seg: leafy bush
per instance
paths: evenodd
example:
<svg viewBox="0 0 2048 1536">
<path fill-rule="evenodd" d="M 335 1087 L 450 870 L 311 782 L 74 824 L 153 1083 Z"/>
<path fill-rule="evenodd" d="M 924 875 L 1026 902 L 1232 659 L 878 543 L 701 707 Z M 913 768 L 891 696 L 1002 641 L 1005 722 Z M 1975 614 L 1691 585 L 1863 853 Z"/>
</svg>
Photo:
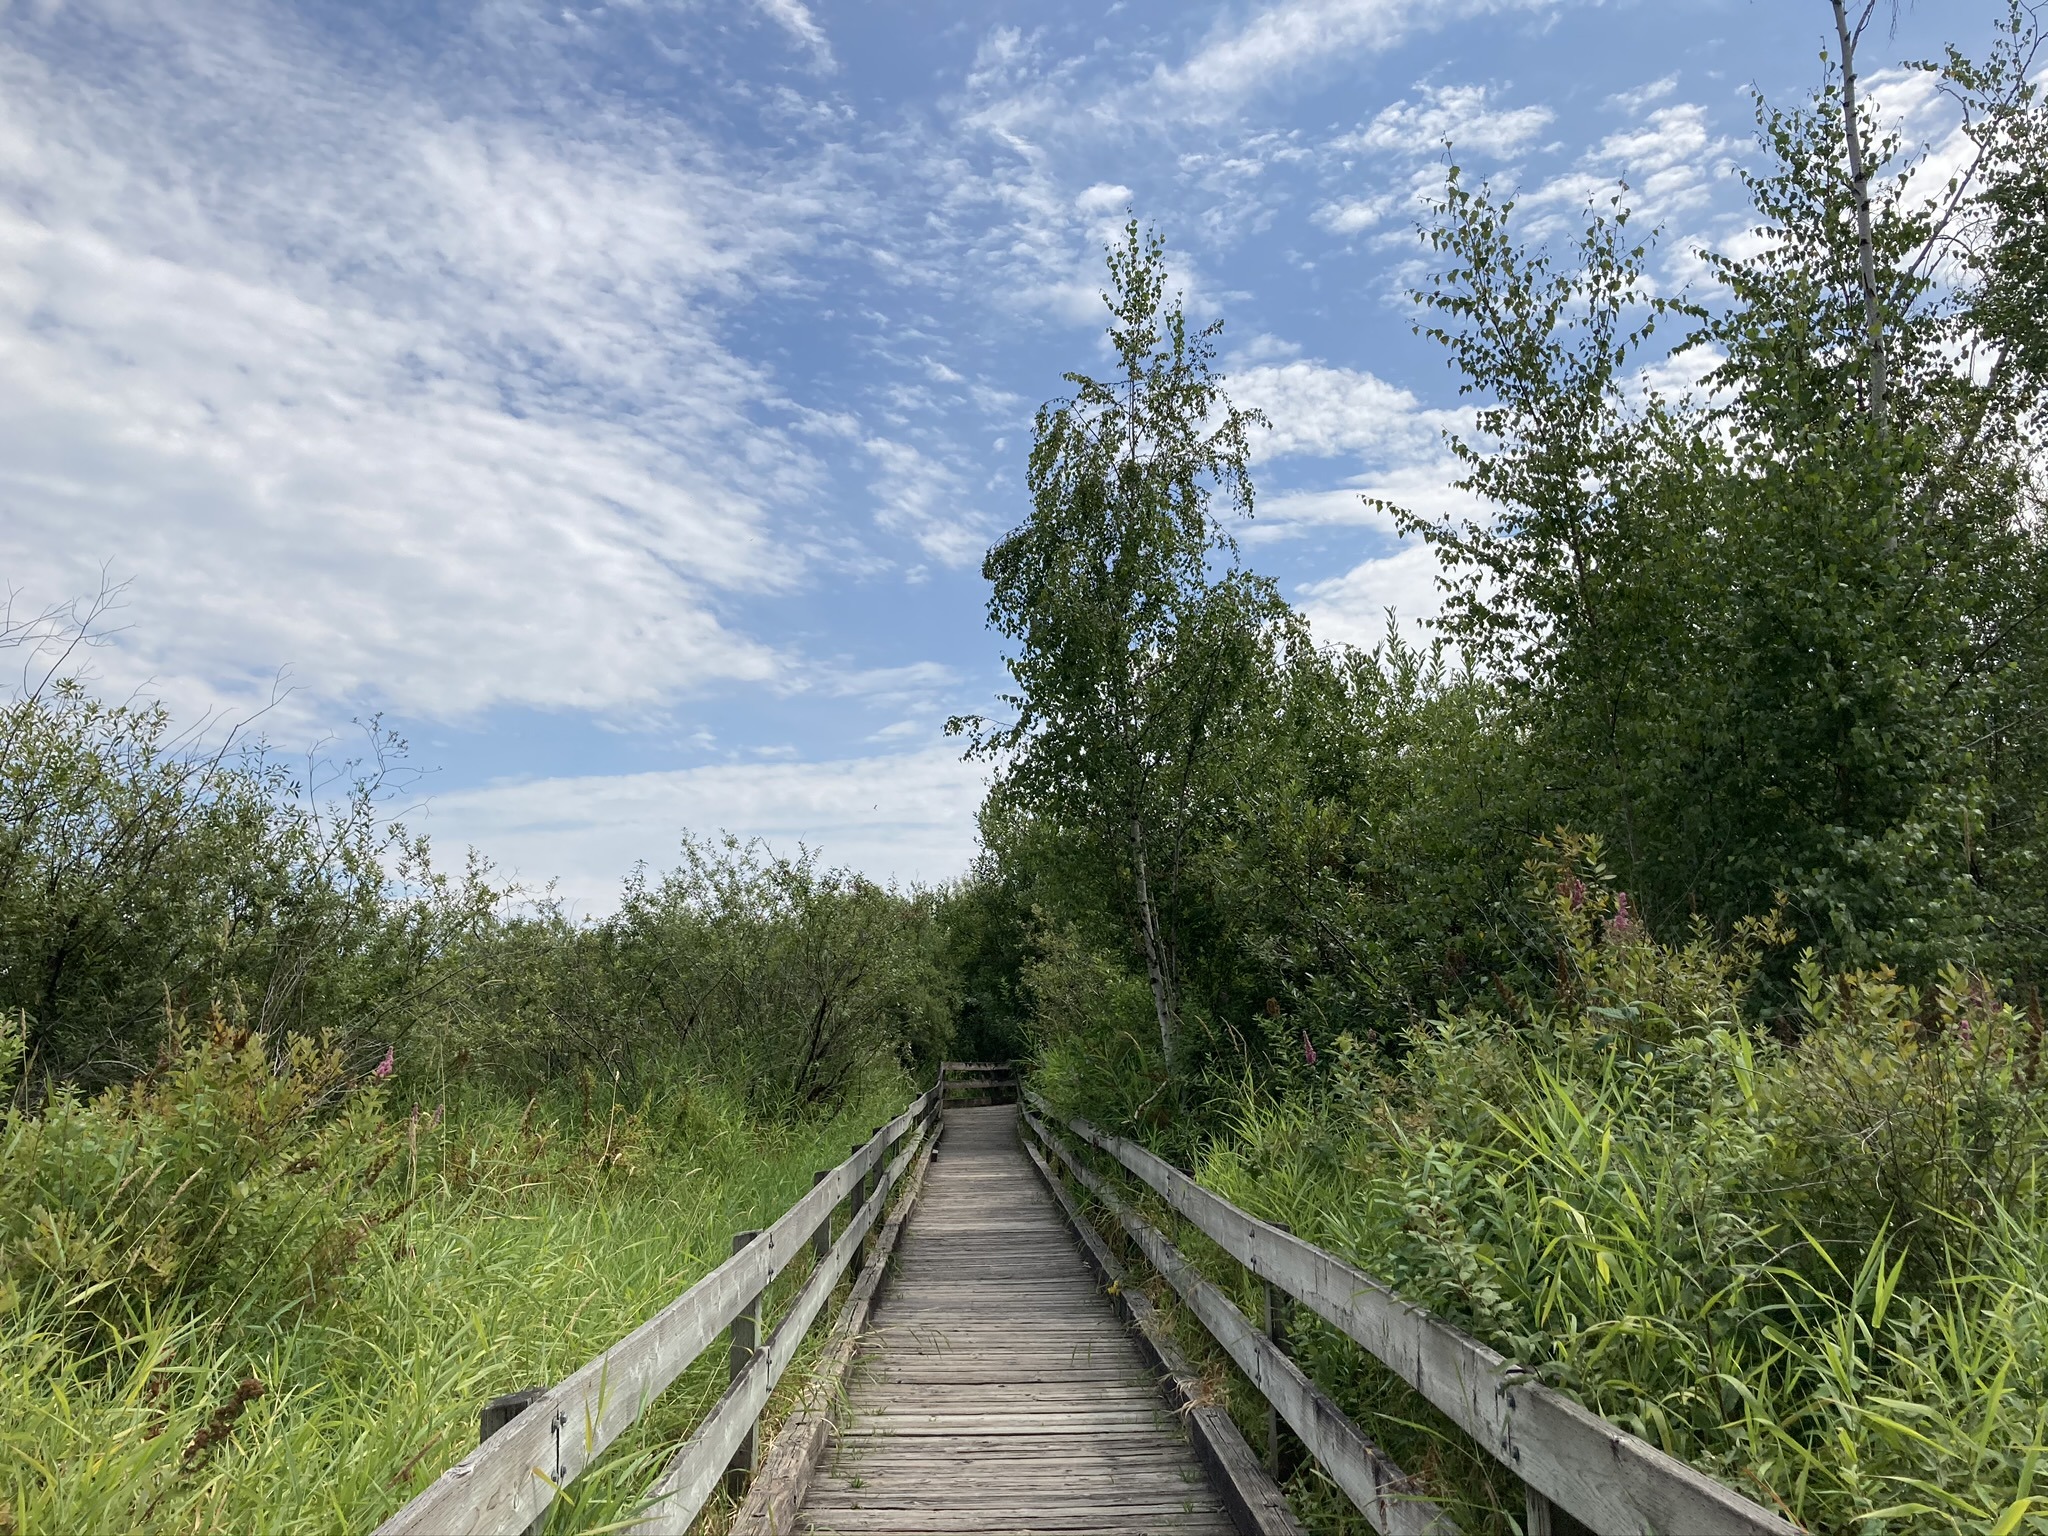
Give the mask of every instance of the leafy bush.
<svg viewBox="0 0 2048 1536">
<path fill-rule="evenodd" d="M 451 957 L 465 952 L 500 900 L 477 861 L 455 877 L 432 869 L 427 848 L 384 814 L 402 774 L 403 743 L 372 725 L 362 761 L 309 763 L 295 775 L 258 740 L 228 736 L 209 748 L 158 704 L 109 705 L 76 680 L 57 680 L 0 704 L 0 1010 L 25 1020 L 29 1097 L 60 1081 L 88 1087 L 123 1081 L 149 1068 L 160 1046 L 167 1007 L 202 1014 L 216 999 L 231 999 L 263 1033 L 332 1031 L 339 1043 L 375 1047 L 461 987 Z"/>
<path fill-rule="evenodd" d="M 1928 995 L 1873 974 L 1826 978 L 1810 957 L 1799 967 L 1808 1011 L 1791 1045 L 1746 1018 L 1743 998 L 1766 953 L 1789 938 L 1775 917 L 1745 925 L 1735 942 L 1659 943 L 1603 876 L 1597 841 L 1559 838 L 1532 863 L 1537 904 L 1556 940 L 1554 989 L 1506 1008 L 1467 1010 L 1413 1031 L 1401 1071 L 1357 1040 L 1337 1040 L 1289 1098 L 1240 1094 L 1233 1129 L 1200 1163 L 1205 1183 L 1377 1272 L 1404 1295 L 1458 1321 L 1614 1420 L 1820 1530 L 1950 1530 L 2029 1520 L 2048 1528 L 2031 1469 L 2048 1451 L 2048 1310 L 2037 1170 L 2048 1149 L 2048 1094 L 2038 1084 L 2038 1031 L 1980 980 L 1955 973 Z M 1454 1504 L 1499 1509 L 1470 1450 L 1396 1391 L 1348 1345 L 1309 1327 L 1298 1343 L 1324 1379 L 1418 1465 L 1437 1466 Z"/>
<path fill-rule="evenodd" d="M 88 1097 L 62 1087 L 35 1112 L 11 1108 L 0 1119 L 0 1317 L 37 1303 L 53 1303 L 85 1332 L 110 1334 L 176 1300 L 220 1312 L 290 1313 L 333 1298 L 365 1237 L 403 1205 L 407 1176 L 416 1163 L 420 1125 L 402 1126 L 385 1118 L 381 1084 L 350 1080 L 338 1049 L 294 1034 L 273 1041 L 215 1011 L 201 1025 L 177 1018 L 156 1068 L 128 1084 Z M 0 1034 L 0 1065 L 11 1071 L 23 1052 L 19 1017 Z"/>
<path fill-rule="evenodd" d="M 792 859 L 730 837 L 717 842 L 685 838 L 680 865 L 652 881 L 641 871 L 627 881 L 619 911 L 596 923 L 576 923 L 556 904 L 486 923 L 443 963 L 465 983 L 420 1012 L 405 1041 L 414 1057 L 452 1071 L 473 1070 L 522 1093 L 579 1073 L 645 1090 L 679 1081 L 717 1079 L 737 1087 L 757 1113 L 786 1118 L 837 1108 L 869 1081 L 908 1066 L 933 1070 L 952 1023 L 954 989 L 944 966 L 935 896 L 884 889 L 846 869 L 822 869 L 808 851 Z"/>
</svg>

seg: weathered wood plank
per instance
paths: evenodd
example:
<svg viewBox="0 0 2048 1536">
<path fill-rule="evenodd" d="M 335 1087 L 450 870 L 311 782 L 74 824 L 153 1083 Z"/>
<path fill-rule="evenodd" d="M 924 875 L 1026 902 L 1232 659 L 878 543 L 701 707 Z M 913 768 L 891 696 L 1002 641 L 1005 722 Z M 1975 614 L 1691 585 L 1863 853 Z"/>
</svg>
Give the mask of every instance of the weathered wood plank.
<svg viewBox="0 0 2048 1536">
<path fill-rule="evenodd" d="M 1171 1285 L 1210 1334 L 1296 1432 L 1324 1470 L 1382 1536 L 1456 1536 L 1457 1527 L 1321 1390 L 1160 1234 L 1078 1159 L 1040 1122 L 1027 1114 L 1026 1120 L 1042 1141 L 1105 1206 L 1135 1241 L 1149 1264 Z"/>
<path fill-rule="evenodd" d="M 1127 1284 L 1128 1274 L 1076 1206 L 1036 1145 L 1029 1142 L 1024 1146 L 1100 1278 L 1137 1334 L 1186 1426 L 1198 1456 L 1213 1483 L 1222 1494 L 1240 1536 L 1305 1536 L 1305 1531 L 1267 1470 L 1262 1467 L 1225 1409 L 1211 1401 L 1166 1324 L 1143 1292 Z M 1028 1388 L 1011 1387 L 1012 1396 Z"/>
<path fill-rule="evenodd" d="M 785 1536 L 794 1529 L 798 1510 L 807 1492 L 832 1430 L 832 1412 L 904 1223 L 915 1204 L 937 1142 L 935 1115 L 926 1124 L 932 1131 L 906 1177 L 896 1211 L 878 1234 L 874 1262 L 854 1287 L 805 1386 L 801 1404 L 781 1428 L 730 1527 L 730 1536 Z"/>
<path fill-rule="evenodd" d="M 1647 1536 L 1680 1531 L 1689 1536 L 1798 1536 L 1799 1527 L 1543 1385 L 1495 1350 L 1401 1298 L 1365 1272 L 1239 1209 L 1148 1151 L 1078 1119 L 1067 1123 L 1075 1135 L 1113 1157 L 1248 1269 L 1292 1295 L 1392 1369 L 1510 1470 L 1562 1509 L 1606 1536 Z M 1043 1115 L 1051 1111 L 1028 1087 L 1023 1096 Z"/>
<path fill-rule="evenodd" d="M 447 1469 L 440 1478 L 378 1528 L 375 1536 L 505 1536 L 524 1529 L 680 1375 L 730 1322 L 749 1298 L 760 1293 L 809 1242 L 816 1225 L 871 1171 L 939 1096 L 936 1084 L 790 1208 L 755 1240 L 622 1340 L 553 1387 L 504 1429 Z"/>
<path fill-rule="evenodd" d="M 752 1429 L 773 1388 L 793 1358 L 876 1217 L 885 1209 L 894 1186 L 915 1154 L 924 1135 L 921 1131 L 877 1182 L 877 1188 L 834 1245 L 826 1262 L 815 1270 L 775 1330 L 688 1441 L 676 1452 L 662 1475 L 647 1492 L 645 1510 L 629 1530 L 632 1536 L 684 1536 L 705 1504 L 736 1449 Z"/>
<path fill-rule="evenodd" d="M 1231 1524 L 1128 1336 L 1097 1293 L 1049 1198 L 1018 1146 L 1014 1108 L 948 1109 L 946 1138 L 904 1232 L 850 1395 L 851 1413 L 830 1465 L 815 1475 L 799 1516 L 806 1531 L 1169 1532 L 1227 1536 Z"/>
</svg>

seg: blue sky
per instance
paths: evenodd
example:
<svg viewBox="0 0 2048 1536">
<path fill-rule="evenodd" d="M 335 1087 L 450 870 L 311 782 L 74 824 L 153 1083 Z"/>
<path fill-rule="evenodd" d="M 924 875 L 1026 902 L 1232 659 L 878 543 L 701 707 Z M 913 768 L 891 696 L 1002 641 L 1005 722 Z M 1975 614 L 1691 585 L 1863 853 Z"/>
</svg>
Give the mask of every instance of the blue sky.
<svg viewBox="0 0 2048 1536">
<path fill-rule="evenodd" d="M 1446 137 L 1464 164 L 1520 189 L 1532 218 L 1556 225 L 1619 178 L 1663 236 L 1660 283 L 1695 279 L 1694 247 L 1740 240 L 1752 86 L 1789 100 L 1819 80 L 1825 0 L 1320 0 L 1091 6 L 1004 0 L 647 0 L 612 4 L 369 0 L 297 7 L 204 0 L 0 0 L 0 576 L 32 606 L 125 579 L 124 629 L 94 659 L 105 687 L 154 691 L 185 716 L 244 717 L 290 685 L 261 728 L 294 751 L 381 711 L 431 772 L 419 819 L 446 851 L 473 842 L 502 867 L 601 910 L 634 860 L 669 863 L 682 827 L 799 840 L 883 879 L 944 879 L 971 856 L 979 779 L 940 732 L 948 713 L 982 708 L 1002 679 L 977 568 L 986 543 L 1020 518 L 1031 413 L 1070 370 L 1100 363 L 1100 253 L 1129 208 L 1161 229 L 1193 312 L 1222 317 L 1233 395 L 1273 417 L 1256 466 L 1262 505 L 1244 548 L 1330 640 L 1371 640 L 1389 603 L 1412 619 L 1433 605 L 1427 556 L 1398 542 L 1360 493 L 1451 506 L 1441 435 L 1460 407 L 1440 354 L 1411 334 L 1415 199 L 1440 181 Z M 1919 3 L 1872 44 L 1876 64 L 1986 37 L 1989 5 Z M 1938 103 L 1899 85 L 1895 112 L 1911 137 L 1940 138 Z"/>
</svg>

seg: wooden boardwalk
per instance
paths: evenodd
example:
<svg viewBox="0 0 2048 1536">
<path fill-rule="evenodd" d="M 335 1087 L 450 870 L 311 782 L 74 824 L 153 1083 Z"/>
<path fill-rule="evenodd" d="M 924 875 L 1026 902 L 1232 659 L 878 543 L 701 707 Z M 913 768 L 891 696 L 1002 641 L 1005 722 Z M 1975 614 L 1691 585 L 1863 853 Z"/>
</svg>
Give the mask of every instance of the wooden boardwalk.
<svg viewBox="0 0 2048 1536">
<path fill-rule="evenodd" d="M 912 1215 L 849 1393 L 850 1422 L 804 1500 L 801 1529 L 821 1536 L 969 1532 L 1120 1536 L 1165 1532 L 1226 1536 L 1234 1529 L 1131 1340 L 1100 1293 L 1049 1195 L 1018 1145 L 1015 1106 L 948 1109 L 946 1134 Z"/>
</svg>

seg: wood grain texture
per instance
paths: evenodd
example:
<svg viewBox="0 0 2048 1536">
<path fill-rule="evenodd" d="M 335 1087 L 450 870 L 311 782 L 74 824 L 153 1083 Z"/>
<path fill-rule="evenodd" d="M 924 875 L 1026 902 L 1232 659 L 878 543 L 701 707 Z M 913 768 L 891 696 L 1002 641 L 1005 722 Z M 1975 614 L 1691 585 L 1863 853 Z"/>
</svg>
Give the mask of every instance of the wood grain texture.
<svg viewBox="0 0 2048 1536">
<path fill-rule="evenodd" d="M 1239 1262 L 1299 1300 L 1387 1365 L 1530 1487 L 1602 1536 L 1799 1536 L 1800 1528 L 1540 1383 L 1498 1352 L 1401 1297 L 1356 1267 L 1241 1210 L 1143 1148 L 1076 1119 L 1065 1123 L 1073 1134 L 1116 1159 Z M 1044 1116 L 1051 1109 L 1027 1087 L 1023 1098 Z"/>
<path fill-rule="evenodd" d="M 874 1135 L 748 1245 L 616 1344 L 557 1384 L 499 1432 L 461 1459 L 380 1527 L 375 1536 L 508 1536 L 522 1531 L 660 1395 L 799 1252 L 808 1250 L 818 1222 L 887 1156 L 940 1095 L 936 1085 Z"/>
<path fill-rule="evenodd" d="M 897 1267 L 886 1282 L 851 1390 L 848 1419 L 829 1466 L 814 1476 L 798 1528 L 815 1536 L 881 1536 L 917 1532 L 1230 1535 L 1234 1528 L 1132 1341 L 1107 1306 L 1017 1140 L 1017 1110 L 999 1107 L 947 1110 L 943 1148 L 928 1171 L 921 1200 L 905 1226 Z"/>
<path fill-rule="evenodd" d="M 1196 1456 L 1223 1500 L 1239 1536 L 1307 1536 L 1280 1489 L 1255 1455 L 1225 1408 L 1218 1403 L 1175 1341 L 1171 1327 L 1139 1286 L 1128 1284 L 1129 1274 L 1078 1207 L 1037 1146 L 1028 1138 L 1024 1149 L 1060 1208 L 1069 1230 L 1083 1246 L 1085 1258 L 1118 1307 L 1148 1363 L 1189 1434 Z"/>
<path fill-rule="evenodd" d="M 1107 1183 L 1088 1170 L 1035 1118 L 1025 1118 L 1044 1144 L 1103 1204 L 1130 1235 L 1151 1267 L 1167 1281 L 1210 1334 L 1296 1432 L 1328 1475 L 1381 1536 L 1456 1536 L 1457 1527 L 1299 1368 L 1216 1287 L 1200 1275 L 1157 1230 L 1131 1210 Z"/>
<path fill-rule="evenodd" d="M 906 1176 L 895 1210 L 876 1238 L 874 1263 L 855 1284 L 804 1387 L 800 1404 L 775 1438 L 762 1467 L 732 1523 L 729 1536 L 788 1536 L 797 1529 L 797 1512 L 829 1443 L 833 1418 L 880 1283 L 886 1273 L 906 1219 L 916 1203 L 936 1142 L 937 1105 L 927 1123 L 933 1132 Z"/>
<path fill-rule="evenodd" d="M 919 1131 L 877 1182 L 866 1203 L 797 1296 L 765 1344 L 757 1346 L 710 1413 L 673 1456 L 665 1470 L 648 1491 L 642 1513 L 629 1529 L 631 1536 L 684 1536 L 708 1499 L 722 1473 L 751 1432 L 772 1389 L 800 1349 L 805 1335 L 884 1207 L 917 1150 Z"/>
</svg>

